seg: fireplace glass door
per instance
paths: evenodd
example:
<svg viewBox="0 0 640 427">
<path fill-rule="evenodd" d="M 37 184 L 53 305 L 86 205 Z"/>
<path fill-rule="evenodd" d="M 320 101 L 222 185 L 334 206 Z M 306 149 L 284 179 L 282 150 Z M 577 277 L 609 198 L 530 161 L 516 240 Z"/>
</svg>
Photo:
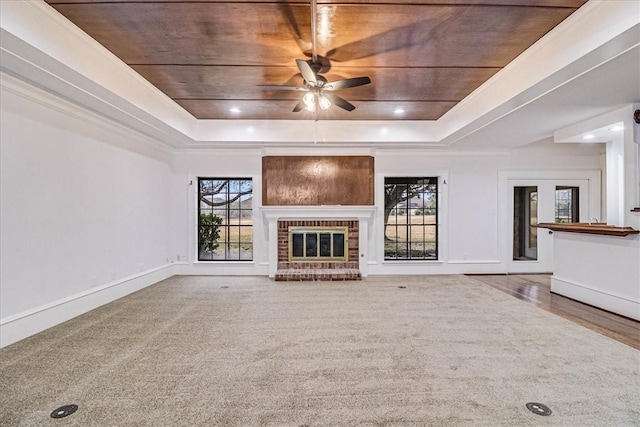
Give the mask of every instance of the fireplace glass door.
<svg viewBox="0 0 640 427">
<path fill-rule="evenodd" d="M 289 261 L 346 261 L 346 252 L 348 241 L 348 229 L 345 227 L 290 227 L 289 232 Z"/>
</svg>

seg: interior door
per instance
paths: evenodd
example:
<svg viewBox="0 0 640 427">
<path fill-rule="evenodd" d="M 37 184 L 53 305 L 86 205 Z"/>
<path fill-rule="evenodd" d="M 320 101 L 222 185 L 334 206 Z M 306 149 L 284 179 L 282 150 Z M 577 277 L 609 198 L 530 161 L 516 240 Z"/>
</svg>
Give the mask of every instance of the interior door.
<svg viewBox="0 0 640 427">
<path fill-rule="evenodd" d="M 510 209 L 512 219 L 507 234 L 509 238 L 507 246 L 510 250 L 508 256 L 508 273 L 542 273 L 553 272 L 553 233 L 547 229 L 535 227 L 539 223 L 546 222 L 567 221 L 567 188 L 571 188 L 571 199 L 574 212 L 568 218 L 588 218 L 588 180 L 542 180 L 509 180 L 509 194 L 511 194 Z"/>
</svg>

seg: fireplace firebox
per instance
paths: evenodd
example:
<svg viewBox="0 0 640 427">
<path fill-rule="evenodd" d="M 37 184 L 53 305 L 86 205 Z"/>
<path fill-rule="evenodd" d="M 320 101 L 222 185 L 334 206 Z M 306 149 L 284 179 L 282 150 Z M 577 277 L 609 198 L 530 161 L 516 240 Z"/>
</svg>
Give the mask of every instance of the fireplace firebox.
<svg viewBox="0 0 640 427">
<path fill-rule="evenodd" d="M 305 220 L 293 219 L 277 220 L 278 239 L 277 251 L 278 259 L 275 280 L 291 281 L 314 280 L 360 280 L 361 276 L 359 269 L 359 220 L 332 219 L 326 220 L 315 219 Z"/>
<path fill-rule="evenodd" d="M 369 229 L 376 210 L 376 206 L 263 206 L 261 209 L 264 220 L 268 225 L 266 228 L 267 234 L 269 276 L 278 281 L 341 280 L 359 280 L 367 275 L 368 263 L 368 257 Z M 344 253 L 345 261 L 324 260 L 302 261 L 290 261 L 289 254 L 289 229 L 293 227 L 305 228 L 322 227 L 346 229 Z M 336 245 L 332 256 L 336 256 Z"/>
<path fill-rule="evenodd" d="M 288 253 L 290 262 L 301 261 L 323 261 L 346 262 L 348 251 L 348 227 L 289 227 L 289 249 Z"/>
</svg>

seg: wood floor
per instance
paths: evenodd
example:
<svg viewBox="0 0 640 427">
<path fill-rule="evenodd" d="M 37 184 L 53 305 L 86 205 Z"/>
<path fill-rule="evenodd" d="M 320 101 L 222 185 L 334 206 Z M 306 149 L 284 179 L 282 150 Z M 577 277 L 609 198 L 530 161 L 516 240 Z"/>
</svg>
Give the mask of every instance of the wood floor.
<svg viewBox="0 0 640 427">
<path fill-rule="evenodd" d="M 605 311 L 550 292 L 550 275 L 538 274 L 528 274 L 524 275 L 468 275 L 468 276 L 524 301 L 531 303 L 543 309 L 595 331 L 632 347 L 640 350 L 640 322 Z"/>
</svg>

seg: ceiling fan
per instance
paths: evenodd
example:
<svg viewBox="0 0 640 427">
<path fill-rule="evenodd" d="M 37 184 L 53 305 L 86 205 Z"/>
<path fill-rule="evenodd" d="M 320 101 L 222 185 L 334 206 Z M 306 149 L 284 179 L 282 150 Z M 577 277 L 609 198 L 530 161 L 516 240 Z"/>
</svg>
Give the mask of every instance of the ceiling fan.
<svg viewBox="0 0 640 427">
<path fill-rule="evenodd" d="M 317 122 L 319 110 L 326 110 L 335 105 L 347 111 L 353 111 L 356 107 L 351 103 L 333 92 L 338 90 L 351 88 L 364 85 L 371 83 L 371 79 L 367 76 L 350 78 L 330 82 L 323 76 L 318 73 L 323 68 L 323 64 L 319 61 L 317 53 L 317 33 L 316 29 L 317 19 L 317 9 L 316 0 L 310 1 L 311 11 L 311 19 L 312 53 L 310 62 L 300 59 L 296 59 L 296 64 L 304 80 L 304 86 L 270 85 L 257 85 L 260 87 L 272 90 L 289 90 L 305 92 L 301 99 L 294 108 L 292 112 L 298 112 L 305 110 L 313 112 Z"/>
</svg>

